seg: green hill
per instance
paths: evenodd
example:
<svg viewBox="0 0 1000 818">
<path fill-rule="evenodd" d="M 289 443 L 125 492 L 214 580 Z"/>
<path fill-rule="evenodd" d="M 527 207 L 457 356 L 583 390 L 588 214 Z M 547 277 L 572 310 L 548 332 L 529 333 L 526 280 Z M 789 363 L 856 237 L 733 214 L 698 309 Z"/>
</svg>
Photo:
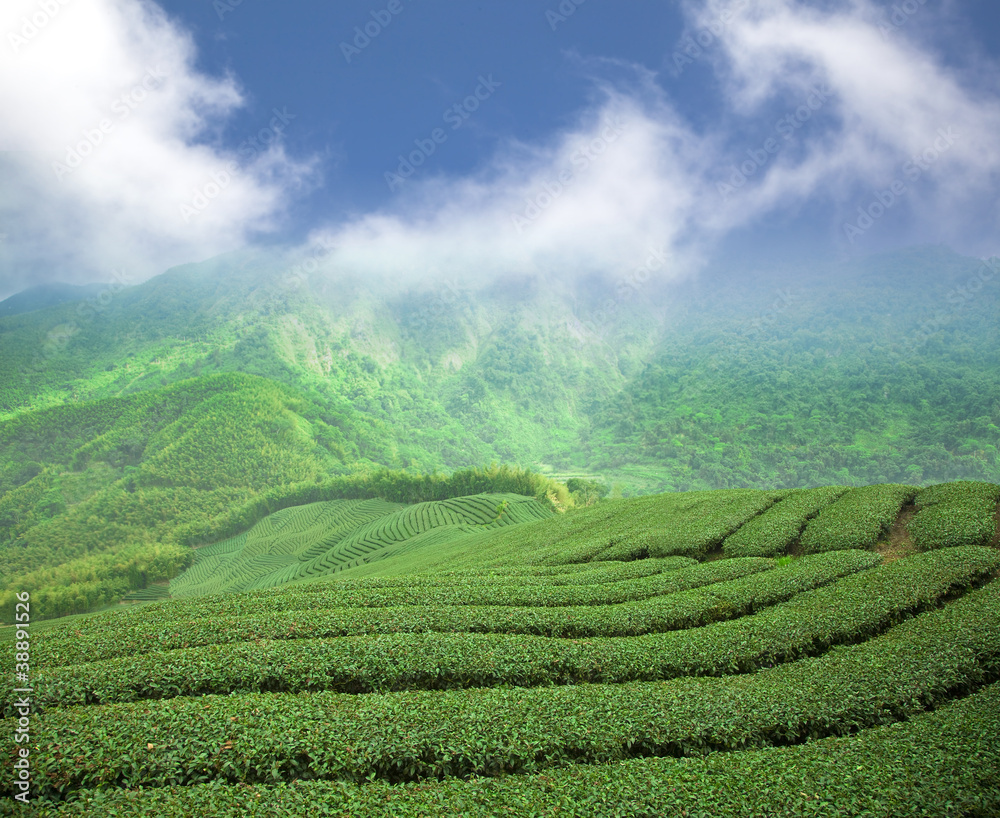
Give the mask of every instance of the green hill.
<svg viewBox="0 0 1000 818">
<path fill-rule="evenodd" d="M 668 329 L 642 369 L 593 413 L 574 462 L 597 472 L 630 474 L 659 491 L 733 487 L 803 487 L 830 484 L 925 483 L 967 479 L 1000 482 L 1000 287 L 983 285 L 983 278 L 996 282 L 1000 260 L 988 265 L 936 248 L 921 248 L 857 262 L 748 275 L 717 275 L 674 294 Z"/>
<path fill-rule="evenodd" d="M 0 419 L 52 406 L 152 391 L 191 377 L 238 372 L 268 378 L 304 394 L 327 414 L 357 448 L 344 453 L 388 467 L 422 472 L 472 467 L 495 460 L 567 474 L 592 473 L 628 492 L 752 487 L 769 488 L 1000 479 L 1000 290 L 982 284 L 992 268 L 939 247 L 927 247 L 851 262 L 828 262 L 782 270 L 709 270 L 693 281 L 644 283 L 639 289 L 597 279 L 551 282 L 527 278 L 496 284 L 478 279 L 405 283 L 363 280 L 325 261 L 276 253 L 240 253 L 178 268 L 100 299 L 0 319 Z"/>
<path fill-rule="evenodd" d="M 127 593 L 173 579 L 194 557 L 190 547 L 241 533 L 273 511 L 312 500 L 359 497 L 385 497 L 406 502 L 447 497 L 479 491 L 511 491 L 543 496 L 549 489 L 547 481 L 517 470 L 465 470 L 450 478 L 413 476 L 376 469 L 365 457 L 365 434 L 290 388 L 259 377 L 233 373 L 202 377 L 133 395 L 24 413 L 0 424 L 0 608 L 11 611 L 15 592 L 30 590 L 47 617 L 80 612 L 118 601 Z"/>
<path fill-rule="evenodd" d="M 15 588 L 34 590 L 51 613 L 76 612 L 118 600 L 128 590 L 171 578 L 191 557 L 187 545 L 246 513 L 250 503 L 272 488 L 314 481 L 343 463 L 338 445 L 343 436 L 302 399 L 283 388 L 258 378 L 234 374 L 181 383 L 164 390 L 23 414 L 0 425 L 0 480 L 6 489 L 0 497 L 0 558 L 4 606 Z"/>
<path fill-rule="evenodd" d="M 670 815 L 990 815 L 1000 810 L 1000 750 L 1000 556 L 996 525 L 1000 485 L 963 482 L 926 487 L 883 485 L 858 489 L 698 492 L 612 501 L 526 522 L 541 506 L 526 497 L 489 495 L 403 506 L 365 500 L 312 503 L 272 513 L 247 533 L 209 548 L 178 586 L 253 585 L 281 568 L 259 558 L 332 554 L 336 575 L 239 593 L 198 595 L 21 630 L 31 649 L 31 775 L 34 815 L 386 815 Z M 1 759 L 0 805 L 14 808 L 15 755 Z M 374 544 L 352 568 L 344 544 Z M 757 542 L 782 559 L 736 555 Z M 15 716 L 16 693 L 3 693 L 4 716 Z M 14 663 L 15 634 L 8 632 L 3 661 Z M 440 542 L 420 541 L 429 533 L 462 527 Z"/>
<path fill-rule="evenodd" d="M 835 484 L 851 489 L 879 483 L 915 486 L 958 480 L 1000 483 L 1000 300 L 982 281 L 974 299 L 967 286 L 984 264 L 937 247 L 845 263 L 825 262 L 807 270 L 708 271 L 695 280 L 623 288 L 612 281 L 484 281 L 391 283 L 361 279 L 324 261 L 282 252 L 238 253 L 174 269 L 137 286 L 110 289 L 100 297 L 0 318 L 0 599 L 5 605 L 18 584 L 42 594 L 52 615 L 89 610 L 171 581 L 194 558 L 188 548 L 238 536 L 275 510 L 307 502 L 375 498 L 406 502 L 447 499 L 417 489 L 421 475 L 446 475 L 495 462 L 573 482 L 578 502 L 655 492 L 730 489 L 782 491 Z M 397 487 L 373 486 L 356 495 L 353 481 L 386 470 L 394 472 Z M 509 491 L 488 483 L 447 496 Z M 529 481 L 514 491 L 543 496 L 550 489 Z M 405 483 L 416 493 L 392 494 Z"/>
<path fill-rule="evenodd" d="M 17 315 L 69 302 L 78 302 L 93 298 L 99 298 L 102 291 L 106 289 L 103 285 L 96 284 L 84 285 L 51 284 L 36 286 L 0 301 L 0 316 L 4 317 Z"/>
<path fill-rule="evenodd" d="M 387 559 L 409 550 L 424 548 L 466 535 L 484 533 L 499 527 L 547 518 L 553 511 L 533 499 L 511 494 L 484 494 L 404 506 L 379 500 L 356 501 L 337 500 L 292 507 L 268 516 L 246 533 L 197 551 L 193 566 L 170 584 L 170 595 L 180 597 L 272 587 L 296 581 L 316 579 L 351 568 Z"/>
</svg>

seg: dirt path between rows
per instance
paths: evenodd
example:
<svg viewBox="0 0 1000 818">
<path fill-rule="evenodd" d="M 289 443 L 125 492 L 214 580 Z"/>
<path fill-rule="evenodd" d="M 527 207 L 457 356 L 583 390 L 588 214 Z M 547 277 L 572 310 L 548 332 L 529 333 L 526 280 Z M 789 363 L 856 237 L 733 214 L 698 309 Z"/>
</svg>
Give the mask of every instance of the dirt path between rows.
<svg viewBox="0 0 1000 818">
<path fill-rule="evenodd" d="M 882 556 L 884 565 L 909 555 L 915 554 L 917 550 L 910 537 L 908 530 L 908 525 L 920 507 L 911 502 L 902 507 L 887 535 L 880 539 L 874 550 Z"/>
</svg>

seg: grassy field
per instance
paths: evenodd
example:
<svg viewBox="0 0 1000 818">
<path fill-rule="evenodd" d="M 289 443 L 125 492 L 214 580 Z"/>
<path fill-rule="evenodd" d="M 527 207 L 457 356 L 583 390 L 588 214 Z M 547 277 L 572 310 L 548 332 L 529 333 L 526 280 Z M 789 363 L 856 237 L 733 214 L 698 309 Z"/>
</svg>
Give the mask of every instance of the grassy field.
<svg viewBox="0 0 1000 818">
<path fill-rule="evenodd" d="M 278 511 L 239 536 L 199 549 L 196 564 L 171 584 L 172 598 L 49 624 L 31 634 L 31 814 L 39 816 L 531 816 L 988 816 L 1000 813 L 1000 575 L 996 520 L 1000 486 L 954 482 L 921 490 L 901 485 L 768 492 L 733 490 L 610 500 L 560 515 L 523 496 L 482 495 L 409 505 L 367 499 L 320 502 Z M 16 813 L 14 754 L 1 757 L 0 814 Z M 16 731 L 17 693 L 2 692 L 7 735 Z M 5 633 L 4 666 L 13 666 L 19 646 Z M 909 527 L 906 554 L 898 549 L 899 526 Z"/>
</svg>

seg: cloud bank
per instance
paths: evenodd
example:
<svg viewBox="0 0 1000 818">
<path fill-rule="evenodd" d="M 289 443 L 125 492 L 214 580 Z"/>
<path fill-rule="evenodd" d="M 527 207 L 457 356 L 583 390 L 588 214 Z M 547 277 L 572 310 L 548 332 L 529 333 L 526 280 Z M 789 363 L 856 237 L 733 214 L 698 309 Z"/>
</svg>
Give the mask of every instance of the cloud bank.
<svg viewBox="0 0 1000 818">
<path fill-rule="evenodd" d="M 719 25 L 727 17 L 717 50 L 708 54 L 739 119 L 750 119 L 782 102 L 792 117 L 819 92 L 827 92 L 815 114 L 824 121 L 803 136 L 801 150 L 779 153 L 755 179 L 744 198 L 733 200 L 712 222 L 721 231 L 746 221 L 747 211 L 758 213 L 796 206 L 809 199 L 825 196 L 838 206 L 841 238 L 851 239 L 847 225 L 874 221 L 862 218 L 857 209 L 880 213 L 871 201 L 888 202 L 883 208 L 906 207 L 911 213 L 914 234 L 961 240 L 967 212 L 988 210 L 994 228 L 997 224 L 996 194 L 1000 168 L 1000 99 L 997 86 L 982 89 L 907 35 L 935 25 L 937 10 L 919 0 L 908 0 L 889 9 L 864 0 L 817 4 L 779 0 L 712 0 L 687 6 L 694 25 L 703 29 Z M 747 152 L 737 155 L 737 166 L 748 160 Z"/>
<path fill-rule="evenodd" d="M 902 4 L 902 15 L 924 14 L 924 20 L 898 19 L 867 0 L 815 4 L 793 0 L 710 0 L 686 3 L 691 49 L 680 49 L 680 65 L 703 59 L 713 69 L 727 104 L 723 122 L 700 132 L 675 109 L 659 78 L 636 66 L 637 83 L 627 93 L 595 79 L 599 99 L 574 127 L 543 146 L 510 145 L 474 178 L 441 178 L 417 183 L 383 210 L 322 231 L 324 241 L 339 246 L 339 263 L 371 272 L 419 276 L 433 270 L 464 278 L 504 272 L 562 276 L 597 270 L 616 276 L 656 248 L 670 260 L 666 276 L 689 273 L 725 237 L 774 215 L 790 215 L 809 203 L 824 205 L 837 243 L 858 244 L 887 213 L 903 211 L 913 240 L 966 240 L 971 233 L 969 213 L 980 213 L 978 229 L 998 226 L 997 192 L 1000 167 L 1000 99 L 995 88 L 980 88 L 906 35 L 934 23 L 934 11 L 915 0 Z"/>
<path fill-rule="evenodd" d="M 336 263 L 350 269 L 415 278 L 442 273 L 463 278 L 484 278 L 507 273 L 569 276 L 594 273 L 616 274 L 642 260 L 652 251 L 668 247 L 678 260 L 687 252 L 684 234 L 692 229 L 705 148 L 670 108 L 655 98 L 640 99 L 603 86 L 600 101 L 574 128 L 543 145 L 510 144 L 474 177 L 428 179 L 405 188 L 390 208 L 323 231 L 324 241 L 337 246 Z"/>
<path fill-rule="evenodd" d="M 5 236 L 0 248 L 0 291 L 12 291 L 42 279 L 107 281 L 113 276 L 139 281 L 174 264 L 197 259 L 243 245 L 255 231 L 271 228 L 310 167 L 287 157 L 281 145 L 282 112 L 270 113 L 239 151 L 228 151 L 212 146 L 219 129 L 245 99 L 233 77 L 207 77 L 195 68 L 196 53 L 192 40 L 155 5 L 144 0 L 5 0 L 0 11 L 0 108 L 9 113 L 0 120 L 0 232 Z"/>
<path fill-rule="evenodd" d="M 400 280 L 440 275 L 462 278 L 515 274 L 562 277 L 599 273 L 617 276 L 658 252 L 667 278 L 691 272 L 726 237 L 776 216 L 793 217 L 801 208 L 821 206 L 836 242 L 864 244 L 876 227 L 900 216 L 914 238 L 961 241 L 972 234 L 996 236 L 1000 171 L 1000 95 L 989 70 L 958 69 L 916 35 L 934 26 L 940 8 L 915 0 L 900 3 L 902 21 L 870 0 L 690 0 L 684 5 L 690 29 L 681 45 L 664 42 L 664 66 L 698 62 L 712 72 L 723 109 L 714 122 L 696 127 L 670 99 L 671 84 L 689 79 L 632 66 L 628 85 L 606 79 L 621 63 L 597 59 L 583 62 L 594 86 L 593 101 L 571 126 L 534 145 L 511 140 L 470 176 L 419 174 L 396 186 L 383 208 L 318 228 L 313 238 L 337 247 L 330 262 L 338 268 Z M 173 263 L 201 258 L 247 242 L 255 231 L 273 228 L 312 167 L 285 155 L 280 137 L 288 112 L 270 112 L 256 143 L 230 152 L 214 146 L 213 136 L 244 100 L 236 79 L 199 74 L 191 39 L 150 2 L 133 0 L 10 0 L 0 14 L 0 97 L 6 110 L 20 113 L 0 123 L 0 170 L 5 180 L 0 215 L 7 240 L 0 248 L 6 268 L 61 264 L 65 272 L 125 266 L 141 279 Z M 398 170 L 422 162 L 419 140 Z"/>
</svg>

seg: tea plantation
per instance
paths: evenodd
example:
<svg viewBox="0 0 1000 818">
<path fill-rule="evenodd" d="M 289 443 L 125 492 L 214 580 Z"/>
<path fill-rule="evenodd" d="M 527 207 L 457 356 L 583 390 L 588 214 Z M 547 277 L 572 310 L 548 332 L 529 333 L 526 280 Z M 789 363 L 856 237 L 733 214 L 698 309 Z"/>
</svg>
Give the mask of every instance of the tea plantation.
<svg viewBox="0 0 1000 818">
<path fill-rule="evenodd" d="M 180 597 L 272 587 L 297 580 L 319 578 L 431 543 L 528 521 L 547 518 L 552 512 L 540 503 L 519 495 L 487 494 L 407 505 L 395 504 L 379 500 L 336 500 L 289 508 L 267 516 L 247 533 L 198 550 L 194 566 L 171 584 L 171 595 Z"/>
<path fill-rule="evenodd" d="M 607 501 L 561 514 L 523 495 L 486 494 L 408 505 L 376 500 L 336 500 L 283 509 L 236 537 L 197 550 L 196 563 L 169 586 L 173 598 L 50 624 L 31 632 L 31 805 L 14 801 L 16 749 L 0 756 L 0 814 L 47 816 L 840 816 L 994 816 L 1000 811 L 1000 561 L 997 526 L 1000 486 L 962 481 L 923 488 L 895 484 L 778 491 L 738 490 L 694 492 Z M 1 693 L 6 735 L 14 735 L 17 697 L 10 687 Z M 9 635 L 2 646 L 5 667 L 14 667 L 15 647 Z"/>
</svg>

